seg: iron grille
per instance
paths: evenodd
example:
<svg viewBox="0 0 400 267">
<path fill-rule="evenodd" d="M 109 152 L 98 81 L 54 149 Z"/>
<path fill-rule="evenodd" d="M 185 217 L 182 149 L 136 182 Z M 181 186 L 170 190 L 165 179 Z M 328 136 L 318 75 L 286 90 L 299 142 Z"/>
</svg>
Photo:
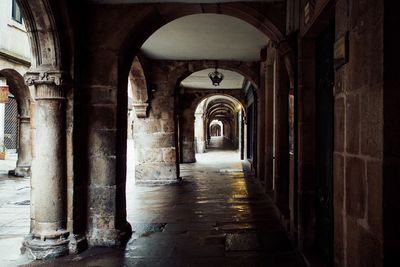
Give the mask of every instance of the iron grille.
<svg viewBox="0 0 400 267">
<path fill-rule="evenodd" d="M 18 115 L 18 109 L 17 102 L 14 97 L 9 97 L 9 101 L 5 105 L 5 111 L 4 134 L 4 143 L 7 150 L 10 150 L 10 152 L 16 152 L 18 148 L 19 125 L 18 120 L 19 122 Z"/>
</svg>

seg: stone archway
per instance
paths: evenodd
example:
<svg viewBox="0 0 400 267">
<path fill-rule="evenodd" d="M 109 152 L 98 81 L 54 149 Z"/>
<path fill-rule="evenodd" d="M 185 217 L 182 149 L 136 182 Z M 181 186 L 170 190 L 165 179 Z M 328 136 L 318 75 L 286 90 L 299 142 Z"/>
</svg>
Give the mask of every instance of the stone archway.
<svg viewBox="0 0 400 267">
<path fill-rule="evenodd" d="M 180 97 L 186 100 L 182 104 L 180 114 L 180 142 L 181 152 L 180 163 L 186 163 L 195 162 L 195 152 L 202 153 L 207 147 L 210 137 L 209 125 L 214 118 L 214 115 L 219 112 L 219 105 L 223 102 L 230 102 L 231 104 L 227 103 L 232 112 L 239 111 L 243 112 L 242 117 L 245 117 L 245 110 L 244 108 L 245 100 L 239 90 L 232 91 L 222 90 L 217 90 L 209 92 L 200 89 L 190 92 L 186 92 L 182 95 Z M 211 99 L 217 99 L 219 96 L 223 101 L 212 107 L 208 106 Z M 240 136 L 234 136 L 241 133 L 235 132 L 229 137 L 238 138 L 232 141 L 239 147 Z M 199 106 L 204 102 L 204 107 L 199 110 Z M 195 127 L 203 130 L 196 133 Z M 230 131 L 226 132 L 225 126 L 223 132 L 230 133 Z M 228 122 L 224 119 L 223 120 L 226 124 Z"/>
<path fill-rule="evenodd" d="M 29 176 L 30 168 L 32 159 L 31 152 L 31 127 L 30 123 L 31 117 L 31 105 L 32 97 L 28 87 L 25 84 L 23 77 L 16 71 L 12 69 L 4 69 L 0 71 L 0 75 L 4 76 L 7 80 L 9 87 L 10 92 L 14 95 L 18 105 L 19 125 L 19 134 L 18 141 L 19 145 L 17 165 L 13 173 L 17 176 Z"/>
<path fill-rule="evenodd" d="M 273 23 L 282 19 L 274 9 L 265 9 L 265 15 L 257 11 L 257 6 L 240 3 L 208 4 L 172 4 L 126 5 L 123 9 L 119 7 L 96 5 L 92 6 L 93 11 L 88 14 L 84 31 L 90 33 L 85 41 L 81 51 L 85 65 L 80 68 L 81 83 L 86 95 L 83 99 L 87 99 L 85 134 L 91 138 L 88 142 L 88 154 L 96 157 L 96 161 L 90 162 L 87 170 L 89 189 L 89 202 L 95 205 L 88 213 L 88 217 L 96 217 L 97 221 L 87 221 L 87 236 L 90 245 L 119 245 L 131 230 L 126 220 L 126 200 L 123 192 L 126 184 L 126 125 L 127 79 L 134 59 L 145 40 L 163 25 L 186 15 L 208 13 L 223 14 L 241 19 L 254 26 L 269 37 L 274 43 L 284 40 L 284 24 Z M 156 81 L 154 85 L 154 97 L 151 101 L 147 119 L 155 122 L 151 126 L 157 130 L 157 140 L 141 148 L 135 145 L 135 148 L 143 149 L 141 155 L 146 156 L 155 154 L 144 151 L 149 148 L 157 152 L 157 158 L 161 157 L 157 165 L 163 167 L 156 172 L 149 162 L 145 168 L 136 168 L 136 175 L 140 174 L 143 177 L 153 177 L 155 182 L 174 182 L 179 176 L 177 165 L 176 145 L 178 129 L 176 113 L 177 103 L 175 88 L 182 72 L 175 74 L 169 68 L 161 69 L 156 63 L 148 81 Z M 96 196 L 107 192 L 108 198 L 97 200 Z M 138 127 L 142 127 L 145 133 L 150 127 L 134 123 Z M 117 30 L 112 26 L 117 18 L 119 26 Z M 157 110 L 160 105 L 166 108 L 168 112 Z M 103 206 L 115 207 L 104 212 Z M 107 220 L 108 224 L 99 223 Z M 257 77 L 254 83 L 258 85 Z M 100 146 L 102 151 L 97 151 Z"/>
</svg>

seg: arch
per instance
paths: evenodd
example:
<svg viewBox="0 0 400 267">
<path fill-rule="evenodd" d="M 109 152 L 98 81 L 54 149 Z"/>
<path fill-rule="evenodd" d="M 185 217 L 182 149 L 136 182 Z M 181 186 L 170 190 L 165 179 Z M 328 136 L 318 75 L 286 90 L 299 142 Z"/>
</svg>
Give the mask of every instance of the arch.
<svg viewBox="0 0 400 267">
<path fill-rule="evenodd" d="M 174 20 L 185 16 L 197 14 L 208 13 L 221 14 L 231 16 L 243 20 L 256 28 L 266 35 L 273 43 L 279 43 L 285 40 L 283 29 L 281 30 L 273 23 L 271 17 L 274 14 L 266 15 L 261 13 L 254 8 L 247 4 L 241 3 L 224 3 L 220 4 L 171 4 L 167 6 L 160 4 L 154 5 L 149 9 L 142 11 L 147 14 L 126 34 L 122 41 L 118 50 L 119 56 L 119 69 L 118 73 L 123 77 L 127 76 L 129 66 L 142 45 L 152 34 L 164 25 Z M 257 86 L 259 83 L 253 80 L 253 83 Z"/>
<path fill-rule="evenodd" d="M 74 29 L 73 24 L 70 20 L 70 15 L 69 13 L 71 2 L 63 0 L 58 1 L 44 0 L 37 0 L 33 1 L 27 0 L 16 0 L 23 16 L 32 51 L 31 70 L 36 72 L 57 71 L 61 70 L 68 73 L 63 73 L 63 79 L 70 79 L 74 68 L 74 51 Z"/>
<path fill-rule="evenodd" d="M 24 0 L 17 0 L 19 6 L 22 14 L 25 20 L 27 32 L 31 45 L 33 61 L 32 62 L 32 68 L 36 68 L 40 66 L 60 66 L 61 60 L 61 51 L 57 28 L 56 28 L 54 15 L 49 1 L 47 0 L 32 1 Z"/>
<path fill-rule="evenodd" d="M 0 69 L 0 75 L 6 78 L 9 85 L 10 92 L 14 95 L 16 100 L 18 104 L 18 112 L 21 117 L 30 117 L 30 102 L 32 99 L 32 97 L 28 87 L 25 83 L 24 79 L 20 73 L 15 70 L 11 69 Z"/>
<path fill-rule="evenodd" d="M 196 107 L 197 107 L 204 101 L 205 101 L 204 105 L 204 109 L 203 112 L 205 112 L 206 111 L 208 106 L 211 101 L 219 98 L 222 97 L 222 99 L 228 99 L 235 105 L 233 106 L 230 105 L 231 110 L 236 109 L 236 111 L 242 111 L 245 116 L 246 112 L 244 100 L 240 100 L 233 96 L 226 93 L 225 94 L 221 93 L 217 92 L 219 93 L 209 93 L 205 96 L 201 96 L 196 102 Z"/>
<path fill-rule="evenodd" d="M 135 113 L 138 118 L 143 118 L 147 117 L 147 113 L 149 105 L 149 99 L 147 83 L 145 72 L 142 64 L 137 56 L 136 56 L 133 61 L 129 74 L 129 81 L 131 86 L 133 102 L 133 106 Z"/>
<path fill-rule="evenodd" d="M 31 129 L 30 125 L 31 109 L 31 101 L 32 99 L 30 91 L 28 87 L 25 83 L 23 78 L 21 74 L 15 70 L 11 69 L 4 69 L 0 71 L 0 76 L 5 77 L 9 86 L 9 91 L 13 94 L 18 105 L 17 105 L 19 117 L 19 132 L 18 141 L 19 145 L 18 158 L 15 170 L 11 171 L 10 172 L 17 176 L 28 176 L 29 174 L 32 159 L 31 150 Z"/>
<path fill-rule="evenodd" d="M 244 139 L 242 140 L 241 135 L 245 135 L 243 128 L 241 125 L 245 113 L 244 102 L 243 103 L 234 97 L 227 94 L 216 93 L 210 94 L 198 98 L 194 102 L 196 103 L 196 107 L 194 111 L 195 123 L 195 145 L 197 149 L 197 153 L 203 153 L 208 146 L 211 134 L 213 122 L 217 121 L 221 121 L 221 130 L 222 136 L 231 140 L 235 146 L 240 147 L 241 151 L 244 146 Z M 231 125 L 236 125 L 233 129 Z M 237 130 L 230 131 L 235 128 Z"/>
<path fill-rule="evenodd" d="M 217 121 L 215 120 L 210 123 L 210 131 L 212 136 L 223 136 L 223 123 L 221 121 Z"/>
</svg>

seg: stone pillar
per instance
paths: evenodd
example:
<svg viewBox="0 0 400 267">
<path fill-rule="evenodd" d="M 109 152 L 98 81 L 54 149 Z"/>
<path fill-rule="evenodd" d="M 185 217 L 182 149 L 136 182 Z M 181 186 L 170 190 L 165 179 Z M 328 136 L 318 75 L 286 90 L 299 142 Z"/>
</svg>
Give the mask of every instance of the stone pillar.
<svg viewBox="0 0 400 267">
<path fill-rule="evenodd" d="M 0 152 L 5 151 L 4 136 L 4 131 L 5 113 L 5 105 L 4 103 L 0 103 Z M 8 86 L 5 78 L 0 77 L 0 87 L 4 87 L 8 88 Z"/>
<path fill-rule="evenodd" d="M 197 134 L 196 138 L 197 153 L 204 153 L 205 151 L 204 129 L 204 123 L 203 114 L 201 113 L 197 114 L 195 114 L 195 120 L 196 134 Z"/>
<path fill-rule="evenodd" d="M 175 99 L 173 93 L 174 85 L 161 81 L 157 86 L 158 90 L 154 93 L 151 104 L 151 108 L 147 118 L 136 118 L 134 125 L 135 166 L 135 180 L 136 184 L 148 185 L 173 183 L 178 181 L 179 171 L 177 164 L 177 155 L 176 151 L 177 145 L 177 132 L 176 121 L 178 119 L 175 113 Z"/>
<path fill-rule="evenodd" d="M 31 231 L 24 241 L 22 251 L 26 253 L 31 257 L 35 259 L 43 259 L 61 256 L 70 253 L 68 248 L 69 242 L 68 237 L 69 233 L 66 229 L 66 167 L 65 138 L 65 103 L 64 90 L 61 84 L 61 72 L 57 71 L 50 72 L 30 72 L 26 74 L 26 84 L 35 86 L 36 112 L 36 128 L 35 137 L 36 147 L 33 157 L 31 171 L 32 172 L 31 183 L 34 193 L 31 200 L 34 204 L 34 220 L 32 220 Z"/>
<path fill-rule="evenodd" d="M 275 97 L 276 101 L 275 112 L 275 165 L 275 196 L 275 202 L 283 214 L 287 215 L 288 210 L 289 198 L 289 142 L 288 129 L 289 123 L 288 116 L 289 82 L 288 76 L 281 57 L 277 55 L 276 70 L 276 86 Z"/>
<path fill-rule="evenodd" d="M 273 191 L 273 134 L 274 123 L 273 119 L 274 107 L 274 94 L 273 96 L 274 90 L 274 67 L 272 63 L 271 64 L 267 64 L 266 68 L 265 81 L 265 96 L 266 100 L 265 115 L 265 159 L 266 164 L 265 169 L 265 191 L 271 195 Z"/>
<path fill-rule="evenodd" d="M 182 156 L 181 154 L 182 163 L 192 163 L 196 161 L 195 157 L 194 138 L 194 126 L 195 118 L 193 115 L 193 111 L 189 109 L 185 111 L 182 117 L 181 130 L 181 150 Z"/>
<path fill-rule="evenodd" d="M 14 172 L 14 176 L 21 176 L 21 177 L 30 175 L 29 173 L 32 159 L 31 152 L 31 139 L 30 132 L 31 128 L 30 121 L 30 117 L 24 116 L 19 117 L 19 143 L 18 158 L 16 168 Z"/>
<path fill-rule="evenodd" d="M 260 68 L 261 72 L 260 75 L 260 86 L 257 92 L 257 114 L 261 114 L 257 116 L 257 159 L 256 174 L 258 179 L 260 179 L 261 183 L 264 184 L 265 178 L 264 180 L 266 158 L 265 157 L 265 117 L 262 115 L 265 114 L 265 89 L 264 85 L 265 81 L 266 63 L 262 61 Z"/>
</svg>

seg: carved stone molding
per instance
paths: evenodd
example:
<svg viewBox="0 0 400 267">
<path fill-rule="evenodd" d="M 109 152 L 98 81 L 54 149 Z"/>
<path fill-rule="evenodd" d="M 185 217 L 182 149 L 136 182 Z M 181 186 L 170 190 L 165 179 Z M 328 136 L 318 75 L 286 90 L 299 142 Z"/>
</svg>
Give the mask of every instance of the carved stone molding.
<svg viewBox="0 0 400 267">
<path fill-rule="evenodd" d="M 29 72 L 28 72 L 24 75 L 25 81 L 28 86 L 35 85 L 43 83 L 47 83 L 49 84 L 53 83 L 58 86 L 62 84 L 65 80 L 65 73 L 61 71 L 31 71 Z"/>
<path fill-rule="evenodd" d="M 65 73 L 61 71 L 31 71 L 33 72 L 28 72 L 24 75 L 25 83 L 29 86 L 35 85 L 35 100 L 44 99 L 65 99 L 64 84 L 65 86 L 66 77 Z"/>
<path fill-rule="evenodd" d="M 134 103 L 133 106 L 134 109 L 137 117 L 140 118 L 145 118 L 147 117 L 148 105 L 149 107 L 148 103 Z"/>
<path fill-rule="evenodd" d="M 21 116 L 19 117 L 20 123 L 30 123 L 30 117 L 25 116 Z"/>
</svg>

